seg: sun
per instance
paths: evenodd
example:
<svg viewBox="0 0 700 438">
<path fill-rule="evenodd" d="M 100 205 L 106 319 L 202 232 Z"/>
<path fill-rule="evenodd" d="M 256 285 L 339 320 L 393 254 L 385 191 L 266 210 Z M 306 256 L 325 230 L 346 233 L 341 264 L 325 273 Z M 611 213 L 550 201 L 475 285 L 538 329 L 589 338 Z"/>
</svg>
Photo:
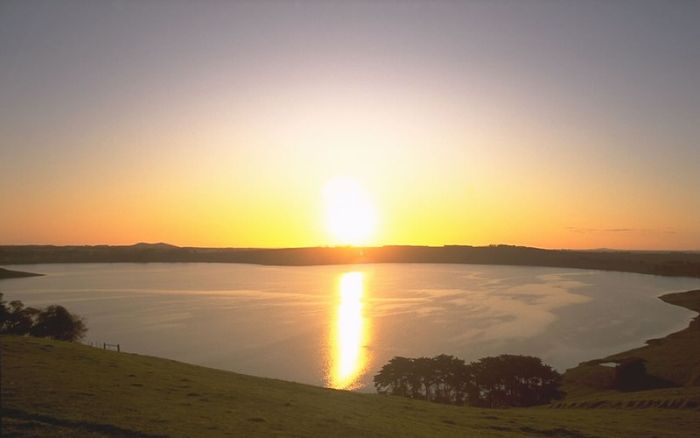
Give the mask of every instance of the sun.
<svg viewBox="0 0 700 438">
<path fill-rule="evenodd" d="M 369 195 L 358 182 L 350 178 L 335 178 L 327 183 L 324 189 L 326 212 L 326 224 L 333 243 L 343 245 L 364 245 L 369 243 L 374 236 L 376 230 L 377 220 L 376 210 Z"/>
</svg>

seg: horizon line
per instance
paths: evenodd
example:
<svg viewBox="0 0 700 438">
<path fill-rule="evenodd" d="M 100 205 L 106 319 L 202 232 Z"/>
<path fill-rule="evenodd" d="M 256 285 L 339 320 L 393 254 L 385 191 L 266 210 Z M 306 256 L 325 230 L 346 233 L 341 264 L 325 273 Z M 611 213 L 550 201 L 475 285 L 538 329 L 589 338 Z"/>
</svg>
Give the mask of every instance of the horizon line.
<svg viewBox="0 0 700 438">
<path fill-rule="evenodd" d="M 126 244 L 109 244 L 105 243 L 91 244 L 63 244 L 29 243 L 10 244 L 0 243 L 0 247 L 19 247 L 38 246 L 61 247 L 118 247 L 151 246 L 165 246 L 175 248 L 218 249 L 223 250 L 227 249 L 236 250 L 290 250 L 313 249 L 345 249 L 354 248 L 361 249 L 376 248 L 399 247 L 430 248 L 461 247 L 481 248 L 500 247 L 506 247 L 532 249 L 548 251 L 578 251 L 593 252 L 597 251 L 616 252 L 700 252 L 700 248 L 694 249 L 637 249 L 602 247 L 594 248 L 575 248 L 553 247 L 552 248 L 502 243 L 480 245 L 464 244 L 446 244 L 438 245 L 416 244 L 394 244 L 372 245 L 335 245 L 260 247 L 240 246 L 210 246 L 180 245 L 164 242 L 141 242 Z"/>
</svg>

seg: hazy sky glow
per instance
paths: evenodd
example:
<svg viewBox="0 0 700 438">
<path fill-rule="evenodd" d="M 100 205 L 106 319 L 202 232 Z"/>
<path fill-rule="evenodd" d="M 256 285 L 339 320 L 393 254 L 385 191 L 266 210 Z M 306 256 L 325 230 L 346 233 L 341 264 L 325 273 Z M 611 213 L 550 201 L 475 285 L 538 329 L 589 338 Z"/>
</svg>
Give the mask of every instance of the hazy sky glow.
<svg viewBox="0 0 700 438">
<path fill-rule="evenodd" d="M 281 247 L 334 244 L 325 224 L 324 187 L 337 177 L 356 180 L 372 198 L 378 224 L 371 244 L 474 244 L 506 243 L 546 247 L 700 249 L 700 1 L 605 1 L 344 2 L 4 1 L 0 10 L 0 243 L 125 244 L 141 241 L 164 241 L 180 245 Z"/>
</svg>

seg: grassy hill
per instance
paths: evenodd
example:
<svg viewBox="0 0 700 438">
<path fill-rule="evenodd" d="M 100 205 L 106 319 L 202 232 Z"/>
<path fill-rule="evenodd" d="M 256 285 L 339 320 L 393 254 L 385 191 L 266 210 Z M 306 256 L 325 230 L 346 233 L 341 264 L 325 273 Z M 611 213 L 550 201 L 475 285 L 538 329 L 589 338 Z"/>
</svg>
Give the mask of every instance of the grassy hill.
<svg viewBox="0 0 700 438">
<path fill-rule="evenodd" d="M 579 438 L 588 437 L 628 437 L 649 436 L 663 437 L 696 436 L 700 428 L 700 412 L 696 409 L 561 409 L 541 408 L 492 410 L 449 406 L 386 396 L 339 391 L 277 380 L 253 377 L 140 355 L 102 350 L 87 346 L 44 339 L 0 336 L 2 383 L 2 436 L 129 436 L 144 437 L 167 436 L 283 436 L 287 437 L 364 436 L 555 437 Z"/>
</svg>

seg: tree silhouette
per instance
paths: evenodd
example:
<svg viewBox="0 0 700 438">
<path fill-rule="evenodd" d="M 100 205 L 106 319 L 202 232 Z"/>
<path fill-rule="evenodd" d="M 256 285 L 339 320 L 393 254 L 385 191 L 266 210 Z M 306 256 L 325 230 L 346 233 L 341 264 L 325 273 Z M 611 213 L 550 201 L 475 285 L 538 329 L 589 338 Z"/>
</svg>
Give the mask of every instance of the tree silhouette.
<svg viewBox="0 0 700 438">
<path fill-rule="evenodd" d="M 40 337 L 47 337 L 59 340 L 68 341 L 76 341 L 83 338 L 87 330 L 86 326 L 81 318 L 73 315 L 62 306 L 58 305 L 51 305 L 37 315 L 36 321 L 30 331 L 30 335 Z"/>
<path fill-rule="evenodd" d="M 410 397 L 412 393 L 410 390 L 408 378 L 413 359 L 402 357 L 394 357 L 385 365 L 382 368 L 378 374 L 374 376 L 374 385 L 378 392 L 407 397 Z"/>
<path fill-rule="evenodd" d="M 558 389 L 561 383 L 561 375 L 549 366 L 542 363 L 541 359 L 531 356 L 509 355 L 499 355 L 501 356 L 483 358 L 472 364 L 475 381 L 478 389 L 479 398 L 476 404 L 487 407 L 520 406 L 530 406 L 548 403 L 552 400 L 560 398 L 563 394 Z"/>
<path fill-rule="evenodd" d="M 82 318 L 72 314 L 62 306 L 52 305 L 42 310 L 24 306 L 23 302 L 16 300 L 8 304 L 2 299 L 4 294 L 0 293 L 0 334 L 18 335 L 22 336 L 27 335 L 50 338 L 67 341 L 76 341 L 82 339 L 87 330 L 86 326 Z"/>
<path fill-rule="evenodd" d="M 28 334 L 32 327 L 36 316 L 39 312 L 38 310 L 30 307 L 25 307 L 21 301 L 17 300 L 11 301 L 8 305 L 3 299 L 3 294 L 0 292 L 0 333 L 14 335 L 24 335 Z"/>
<path fill-rule="evenodd" d="M 463 360 L 450 355 L 442 354 L 433 358 L 432 363 L 434 372 L 435 392 L 432 400 L 443 403 L 458 404 L 460 405 L 464 403 L 468 392 L 473 385 L 473 377 L 470 369 Z"/>
<path fill-rule="evenodd" d="M 396 357 L 389 361 L 374 378 L 374 383 L 378 392 L 412 398 L 459 405 L 466 403 L 471 405 L 487 407 L 520 406 L 529 406 L 547 403 L 564 395 L 558 390 L 562 377 L 538 358 L 527 356 L 505 355 L 483 358 L 467 365 L 464 361 L 453 356 L 443 354 L 432 358 L 421 357 L 416 359 Z"/>
<path fill-rule="evenodd" d="M 475 388 L 470 368 L 465 365 L 464 361 L 453 356 L 443 354 L 432 358 L 423 357 L 414 359 L 402 357 L 395 357 L 386 364 L 374 378 L 374 383 L 378 392 L 387 394 L 452 404 L 463 404 L 467 398 L 470 388 Z"/>
</svg>

